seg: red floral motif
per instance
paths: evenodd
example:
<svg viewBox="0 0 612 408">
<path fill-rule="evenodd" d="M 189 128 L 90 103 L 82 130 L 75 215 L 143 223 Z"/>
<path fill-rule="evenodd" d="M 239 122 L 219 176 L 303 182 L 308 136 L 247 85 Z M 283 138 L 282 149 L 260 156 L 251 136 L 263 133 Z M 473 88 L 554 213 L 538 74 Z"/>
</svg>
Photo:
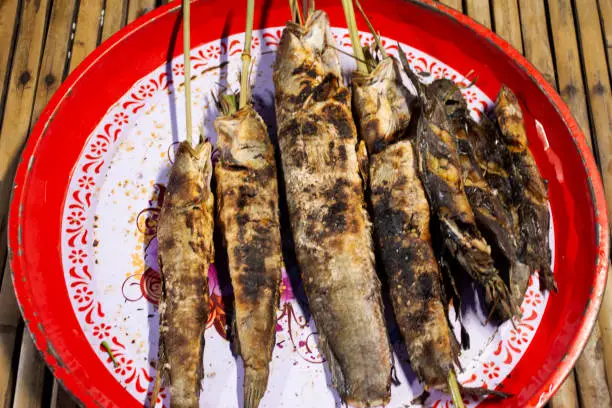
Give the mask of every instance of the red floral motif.
<svg viewBox="0 0 612 408">
<path fill-rule="evenodd" d="M 500 367 L 495 364 L 495 363 L 491 361 L 491 362 L 483 364 L 483 374 L 484 374 L 491 380 L 499 377 Z"/>
<path fill-rule="evenodd" d="M 231 56 L 235 55 L 239 53 L 242 53 L 243 49 L 241 40 L 232 40 L 229 45 L 229 50 L 228 54 Z"/>
<path fill-rule="evenodd" d="M 77 241 L 84 245 L 87 245 L 87 230 L 83 228 L 85 224 L 84 222 L 71 225 L 65 230 L 69 237 L 67 242 L 69 247 L 75 247 Z M 91 193 L 89 192 L 82 194 L 80 190 L 77 190 L 72 193 L 71 202 L 68 206 L 69 211 L 81 212 L 86 213 L 86 209 L 90 207 Z"/>
<path fill-rule="evenodd" d="M 128 115 L 123 112 L 118 112 L 118 113 L 114 115 L 113 122 L 119 126 L 120 126 L 124 125 L 128 123 Z"/>
<path fill-rule="evenodd" d="M 184 76 L 184 63 L 178 63 L 173 65 L 172 70 L 173 74 L 177 76 Z"/>
<path fill-rule="evenodd" d="M 464 89 L 462 93 L 463 93 L 464 98 L 468 104 L 470 104 L 475 103 L 478 99 L 478 95 L 472 90 L 468 88 L 469 89 Z"/>
<path fill-rule="evenodd" d="M 260 46 L 260 41 L 258 37 L 253 37 L 252 40 L 251 48 L 254 49 Z"/>
<path fill-rule="evenodd" d="M 165 387 L 160 387 L 160 389 L 155 402 L 155 406 L 162 403 L 169 396 Z M 150 392 L 147 392 L 147 401 L 149 401 L 152 396 L 152 392 L 148 391 Z M 165 408 L 165 405 L 162 405 L 163 408 Z"/>
<path fill-rule="evenodd" d="M 76 209 L 76 210 L 71 211 L 69 215 L 67 217 L 68 224 L 72 226 L 80 226 L 86 219 L 83 211 L 81 210 Z"/>
<path fill-rule="evenodd" d="M 221 49 L 219 45 L 217 45 L 213 44 L 213 45 L 208 46 L 205 51 L 204 51 L 207 58 L 211 59 L 215 58 L 219 58 L 221 54 Z"/>
<path fill-rule="evenodd" d="M 104 323 L 100 323 L 99 325 L 94 326 L 93 331 L 93 335 L 99 339 L 102 339 L 109 336 L 110 332 L 111 326 Z"/>
<path fill-rule="evenodd" d="M 448 67 L 444 66 L 441 65 L 434 61 L 431 65 L 430 64 L 429 70 L 433 76 L 437 79 L 441 79 L 446 78 L 446 79 L 455 80 L 458 76 L 452 72 Z"/>
<path fill-rule="evenodd" d="M 90 149 L 91 153 L 97 156 L 100 156 L 108 151 L 108 145 L 105 141 L 101 140 L 96 140 L 95 142 L 90 145 Z"/>
<path fill-rule="evenodd" d="M 122 104 L 123 109 L 131 109 L 132 113 L 136 113 L 144 107 L 146 100 L 154 96 L 158 92 L 167 89 L 172 82 L 168 80 L 166 72 L 161 72 L 158 77 L 149 79 L 139 85 L 136 91 L 130 94 L 130 100 Z"/>
<path fill-rule="evenodd" d="M 132 359 L 130 359 L 124 355 L 118 357 L 114 360 L 117 362 L 117 366 L 114 370 L 116 374 L 118 374 L 122 376 L 126 376 L 127 374 L 133 370 L 133 363 L 134 363 Z"/>
<path fill-rule="evenodd" d="M 82 286 L 78 288 L 77 288 L 73 297 L 79 304 L 85 303 L 89 303 L 92 299 L 93 291 L 89 290 L 86 286 Z"/>
<path fill-rule="evenodd" d="M 84 175 L 80 179 L 79 177 L 78 183 L 79 187 L 85 189 L 85 190 L 89 190 L 95 186 L 95 182 L 93 178 L 93 177 Z"/>
<path fill-rule="evenodd" d="M 524 300 L 524 302 L 528 305 L 536 306 L 542 303 L 542 295 L 538 292 L 532 289 L 529 289 L 526 294 Z"/>
<path fill-rule="evenodd" d="M 87 254 L 81 249 L 77 249 L 79 250 L 72 250 L 68 257 L 74 265 L 75 264 L 83 264 L 84 260 L 87 258 Z"/>
<path fill-rule="evenodd" d="M 527 345 L 529 341 L 529 337 L 527 332 L 525 328 L 519 326 L 515 329 L 510 330 L 510 339 L 509 341 L 518 347 L 522 347 L 523 345 Z"/>
<path fill-rule="evenodd" d="M 268 31 L 266 31 L 262 36 L 265 45 L 269 47 L 272 47 L 277 48 L 280 43 L 280 39 L 282 35 L 282 31 L 283 30 L 279 29 L 274 32 Z"/>
</svg>

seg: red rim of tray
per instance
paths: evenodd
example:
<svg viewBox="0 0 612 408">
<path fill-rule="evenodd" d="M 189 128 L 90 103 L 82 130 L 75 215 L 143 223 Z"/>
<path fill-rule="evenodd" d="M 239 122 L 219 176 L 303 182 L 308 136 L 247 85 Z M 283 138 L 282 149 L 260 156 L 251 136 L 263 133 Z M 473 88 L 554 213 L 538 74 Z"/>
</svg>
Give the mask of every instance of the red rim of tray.
<svg viewBox="0 0 612 408">
<path fill-rule="evenodd" d="M 146 46 L 146 35 L 137 35 L 140 30 L 151 30 L 158 22 L 163 33 L 179 34 L 180 5 L 176 2 L 156 9 L 122 29 L 87 57 L 59 88 L 39 118 L 24 149 L 14 182 L 9 222 L 9 257 L 17 299 L 25 321 L 36 345 L 56 377 L 73 395 L 87 406 L 131 406 L 136 402 L 111 375 L 102 364 L 84 337 L 70 304 L 63 279 L 47 279 L 54 276 L 63 276 L 59 238 L 65 191 L 74 165 L 86 137 L 104 113 L 135 81 L 165 61 L 166 54 L 152 53 L 149 60 L 136 62 L 128 67 L 122 61 L 104 60 L 106 55 L 120 52 L 130 44 Z M 412 4 L 396 0 L 378 0 L 371 19 L 376 24 L 378 11 L 395 12 L 409 20 L 408 8 L 416 15 L 424 14 L 433 19 L 445 30 L 448 22 L 448 30 L 466 34 L 466 45 L 491 46 L 514 61 L 507 64 L 514 79 L 530 89 L 535 85 L 552 106 L 572 137 L 590 193 L 587 220 L 592 217 L 594 237 L 586 237 L 593 240 L 594 265 L 584 267 L 594 271 L 587 303 L 572 333 L 562 334 L 570 339 L 566 351 L 555 364 L 552 374 L 537 379 L 534 386 L 516 390 L 516 398 L 509 399 L 508 406 L 541 406 L 554 394 L 570 371 L 581 352 L 595 324 L 607 277 L 609 246 L 608 220 L 601 178 L 594 159 L 582 133 L 567 107 L 553 88 L 522 55 L 494 33 L 462 14 L 430 0 Z M 220 1 L 194 1 L 192 16 L 229 16 L 226 21 L 216 17 L 206 22 L 207 31 L 227 35 L 242 31 L 245 11 Z M 103 64 L 108 64 L 109 73 L 120 68 L 132 70 L 128 76 L 115 75 L 106 95 L 90 99 L 91 106 L 67 114 L 60 109 L 95 88 L 95 84 L 105 80 Z M 286 13 L 286 1 L 271 0 L 255 16 L 255 29 L 268 25 L 261 16 L 263 12 L 282 26 L 281 13 Z M 66 138 L 61 148 L 53 151 L 53 156 L 37 154 L 48 138 L 58 140 L 62 132 L 82 138 L 75 140 Z M 500 82 L 484 77 L 478 85 L 487 95 L 495 95 Z M 415 37 L 410 44 L 435 56 L 435 48 Z M 450 65 L 462 72 L 467 72 L 475 61 L 452 61 Z M 192 40 L 193 46 L 212 40 L 199 30 Z M 325 10 L 337 7 L 331 0 L 322 0 L 316 5 Z M 394 27 L 381 24 L 387 36 L 401 40 L 393 31 Z M 505 380 L 510 389 L 521 380 L 513 377 Z M 180 55 L 179 46 L 170 49 L 173 56 Z M 547 308 L 554 307 L 556 295 L 552 295 Z M 333 19 L 332 25 L 343 25 L 344 20 Z M 485 401 L 481 406 L 493 406 L 492 402 Z M 529 357 L 529 349 L 520 364 Z M 543 375 L 534 370 L 532 376 Z M 54 188 L 47 192 L 49 182 Z M 564 260 L 556 255 L 555 262 Z"/>
</svg>

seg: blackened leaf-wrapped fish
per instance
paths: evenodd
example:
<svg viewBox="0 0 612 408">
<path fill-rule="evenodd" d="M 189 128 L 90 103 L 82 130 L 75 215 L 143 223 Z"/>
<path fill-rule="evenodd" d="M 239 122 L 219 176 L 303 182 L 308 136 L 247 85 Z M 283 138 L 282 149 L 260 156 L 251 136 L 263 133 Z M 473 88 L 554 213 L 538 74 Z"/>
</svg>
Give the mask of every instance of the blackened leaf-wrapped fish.
<svg viewBox="0 0 612 408">
<path fill-rule="evenodd" d="M 494 253 L 502 255 L 505 261 L 499 271 L 507 271 L 507 282 L 516 304 L 520 306 L 528 283 L 529 275 L 529 269 L 519 261 L 517 251 L 517 241 L 515 237 L 515 225 L 508 207 L 504 203 L 498 191 L 491 187 L 487 181 L 475 152 L 469 133 L 476 131 L 478 126 L 469 116 L 468 108 L 459 88 L 454 82 L 447 79 L 435 80 L 430 89 L 442 98 L 453 130 L 457 138 L 458 151 L 462 172 L 462 179 L 466 195 L 474 213 L 476 222 L 480 230 L 489 244 L 495 249 Z M 501 184 L 502 189 L 511 188 L 505 184 L 510 182 L 510 177 L 503 169 L 495 174 L 495 167 L 492 174 L 495 177 L 506 175 L 502 181 L 494 180 L 497 184 Z M 480 142 L 474 147 L 486 150 L 496 149 L 496 146 L 480 146 Z M 484 140 L 484 143 L 495 143 L 490 140 Z M 511 194 L 511 189 L 503 194 Z M 494 162 L 495 158 L 489 158 Z"/>
<path fill-rule="evenodd" d="M 431 243 L 429 206 L 416 167 L 416 160 L 411 141 L 405 138 L 411 117 L 410 106 L 413 98 L 402 83 L 396 60 L 386 57 L 368 76 L 356 72 L 353 76 L 353 104 L 361 136 L 365 139 L 370 153 L 369 180 L 373 212 L 373 219 L 381 260 L 389 281 L 390 295 L 396 319 L 406 345 L 412 367 L 419 379 L 432 388 L 448 391 L 447 379 L 457 357 L 457 343 L 449 327 L 442 298 L 441 276 Z"/>
<path fill-rule="evenodd" d="M 501 278 L 494 264 L 490 247 L 481 234 L 476 222 L 474 214 L 465 192 L 462 177 L 462 168 L 457 149 L 457 141 L 448 122 L 442 102 L 437 97 L 429 97 L 423 113 L 419 121 L 417 133 L 417 144 L 419 155 L 419 165 L 425 189 L 433 209 L 437 216 L 445 248 L 473 278 L 485 288 L 485 300 L 490 307 L 495 308 L 500 319 L 505 320 L 519 313 L 514 302 L 506 285 Z"/>
<path fill-rule="evenodd" d="M 509 150 L 522 188 L 518 189 L 516 199 L 520 200 L 518 213 L 521 229 L 522 255 L 525 262 L 534 271 L 538 269 L 542 288 L 548 290 L 556 290 L 557 288 L 553 273 L 551 269 L 551 254 L 548 237 L 550 222 L 548 207 L 548 193 L 546 183 L 538 169 L 534 158 L 529 149 L 522 111 L 516 97 L 508 87 L 502 86 L 496 102 L 495 113 L 503 139 Z"/>
<path fill-rule="evenodd" d="M 389 401 L 392 360 L 391 350 L 384 321 L 380 282 L 375 272 L 371 227 L 364 201 L 363 184 L 359 171 L 356 128 L 352 116 L 349 90 L 342 83 L 339 60 L 326 14 L 319 11 L 310 14 L 304 26 L 288 22 L 280 43 L 274 72 L 275 94 L 278 133 L 289 213 L 297 257 L 310 307 L 320 336 L 319 342 L 330 368 L 333 384 L 347 404 L 359 407 L 382 405 Z"/>
<path fill-rule="evenodd" d="M 282 262 L 276 169 L 274 151 L 264 122 L 250 104 L 230 115 L 219 117 L 215 122 L 218 137 L 219 161 L 215 167 L 219 219 L 228 253 L 229 268 L 235 299 L 235 341 L 245 366 L 244 399 L 246 408 L 257 408 L 268 383 L 269 366 L 275 341 L 276 311 Z"/>
<path fill-rule="evenodd" d="M 211 146 L 208 142 L 201 143 L 195 148 L 183 141 L 179 146 L 171 172 L 162 208 L 157 232 L 158 242 L 158 254 L 162 277 L 162 295 L 159 309 L 160 317 L 159 378 L 165 378 L 171 389 L 171 408 L 197 408 L 203 372 L 204 332 L 208 315 L 209 298 L 208 285 L 208 270 L 214 258 L 213 233 L 214 227 L 214 201 L 210 186 L 212 173 Z"/>
<path fill-rule="evenodd" d="M 509 218 L 512 223 L 512 235 L 515 239 L 517 260 L 511 266 L 509 279 L 511 292 L 517 305 L 521 304 L 528 286 L 531 272 L 529 266 L 524 263 L 520 254 L 521 242 L 521 229 L 519 217 L 519 208 L 514 197 L 514 190 L 517 189 L 515 170 L 512 159 L 495 126 L 487 117 L 483 116 L 478 124 L 469 119 L 467 126 L 467 136 L 473 148 L 474 155 L 487 182 L 494 190 L 508 212 Z"/>
</svg>

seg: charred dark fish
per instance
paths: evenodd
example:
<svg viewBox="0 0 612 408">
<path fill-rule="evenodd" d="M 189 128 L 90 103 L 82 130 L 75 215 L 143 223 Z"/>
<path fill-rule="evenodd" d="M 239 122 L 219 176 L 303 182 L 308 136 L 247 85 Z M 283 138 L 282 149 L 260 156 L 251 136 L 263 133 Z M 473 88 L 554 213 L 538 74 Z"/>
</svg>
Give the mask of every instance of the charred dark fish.
<svg viewBox="0 0 612 408">
<path fill-rule="evenodd" d="M 509 207 L 505 205 L 496 189 L 492 188 L 485 176 L 481 164 L 487 164 L 478 160 L 469 135 L 478 126 L 469 116 L 468 108 L 459 88 L 454 82 L 447 79 L 435 80 L 430 87 L 432 93 L 436 94 L 444 103 L 452 128 L 457 138 L 458 151 L 462 172 L 462 179 L 465 192 L 474 214 L 477 225 L 488 243 L 495 249 L 494 253 L 501 254 L 505 260 L 504 265 L 500 269 L 503 277 L 505 271 L 507 275 L 506 282 L 511 290 L 512 296 L 517 305 L 521 304 L 529 279 L 529 269 L 519 261 L 517 251 L 517 241 L 515 237 L 515 225 L 508 209 L 515 207 L 511 201 Z M 510 181 L 507 172 L 505 181 Z M 490 146 L 484 149 L 491 150 Z M 482 147 L 476 144 L 476 148 Z M 496 180 L 496 184 L 502 184 Z"/>
<path fill-rule="evenodd" d="M 429 96 L 419 121 L 417 133 L 417 145 L 421 175 L 432 208 L 437 217 L 445 249 L 467 271 L 470 276 L 484 287 L 486 303 L 496 310 L 498 317 L 504 321 L 518 314 L 518 310 L 506 285 L 501 278 L 494 264 L 490 247 L 482 235 L 476 223 L 475 216 L 466 194 L 462 178 L 462 167 L 458 152 L 457 139 L 447 118 L 445 109 L 441 101 L 433 96 Z"/>
<path fill-rule="evenodd" d="M 342 83 L 339 59 L 326 14 L 319 11 L 310 14 L 304 26 L 289 22 L 283 33 L 274 70 L 275 98 L 278 132 L 289 213 L 297 257 L 310 307 L 320 336 L 319 344 L 329 364 L 333 384 L 344 401 L 356 407 L 383 405 L 390 400 L 392 356 L 384 320 L 380 283 L 375 271 L 371 226 L 364 201 L 363 183 L 359 170 L 357 135 L 351 112 L 350 92 Z"/>
<path fill-rule="evenodd" d="M 266 125 L 250 104 L 232 114 L 219 117 L 215 122 L 218 137 L 219 161 L 214 168 L 217 185 L 217 210 L 227 249 L 230 275 L 234 292 L 236 349 L 243 359 L 245 368 L 244 389 L 245 408 L 257 408 L 267 386 L 270 362 L 275 342 L 276 310 L 279 295 L 278 291 L 281 276 L 282 260 L 276 169 L 273 146 L 269 138 Z"/>
<path fill-rule="evenodd" d="M 505 85 L 500 89 L 496 103 L 495 113 L 501 132 L 502 137 L 511 155 L 521 188 L 517 188 L 515 200 L 519 200 L 518 216 L 521 228 L 521 254 L 524 261 L 534 271 L 539 271 L 541 287 L 546 290 L 558 290 L 551 267 L 551 254 L 549 242 L 549 233 L 550 221 L 548 207 L 548 192 L 546 183 L 539 171 L 533 155 L 529 150 L 523 115 L 518 100 L 512 91 Z"/>
<path fill-rule="evenodd" d="M 160 332 L 157 390 L 163 377 L 171 390 L 171 408 L 197 408 L 203 375 L 204 332 L 209 312 L 208 270 L 214 258 L 213 234 L 214 226 L 214 199 L 210 187 L 212 173 L 211 146 L 208 142 L 201 143 L 195 148 L 183 141 L 177 150 L 161 211 L 157 233 L 159 262 L 162 278 L 162 294 L 159 306 L 160 322 Z"/>
<path fill-rule="evenodd" d="M 394 313 L 409 355 L 411 366 L 421 381 L 430 387 L 448 392 L 448 374 L 453 371 L 458 355 L 457 343 L 449 327 L 442 298 L 441 276 L 431 243 L 429 205 L 416 169 L 416 160 L 412 144 L 406 137 L 411 117 L 411 105 L 414 98 L 403 84 L 396 60 L 385 57 L 369 75 L 353 73 L 353 105 L 361 137 L 366 140 L 370 155 L 369 168 L 369 178 L 375 233 L 381 258 L 388 280 Z"/>
</svg>

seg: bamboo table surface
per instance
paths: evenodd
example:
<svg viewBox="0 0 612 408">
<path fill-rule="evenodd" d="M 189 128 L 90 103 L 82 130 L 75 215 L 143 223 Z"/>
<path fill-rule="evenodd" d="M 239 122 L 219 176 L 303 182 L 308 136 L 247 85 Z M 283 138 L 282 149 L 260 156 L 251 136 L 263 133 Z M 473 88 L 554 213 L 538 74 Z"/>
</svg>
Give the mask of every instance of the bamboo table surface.
<svg viewBox="0 0 612 408">
<path fill-rule="evenodd" d="M 0 361 L 0 408 L 17 407 L 68 407 L 77 406 L 49 372 L 24 327 L 14 296 L 7 259 L 6 232 L 10 188 L 20 152 L 31 128 L 51 96 L 66 77 L 95 47 L 125 25 L 167 1 L 153 0 L 0 0 Z M 572 111 L 593 149 L 602 171 L 609 211 L 612 210 L 612 96 L 610 86 L 611 73 L 609 63 L 612 58 L 612 0 L 439 0 L 444 4 L 463 12 L 494 31 L 526 56 L 558 91 Z M 612 387 L 612 294 L 605 297 L 599 319 L 592 336 L 572 373 L 549 404 L 551 408 L 594 407 L 609 407 Z"/>
</svg>

